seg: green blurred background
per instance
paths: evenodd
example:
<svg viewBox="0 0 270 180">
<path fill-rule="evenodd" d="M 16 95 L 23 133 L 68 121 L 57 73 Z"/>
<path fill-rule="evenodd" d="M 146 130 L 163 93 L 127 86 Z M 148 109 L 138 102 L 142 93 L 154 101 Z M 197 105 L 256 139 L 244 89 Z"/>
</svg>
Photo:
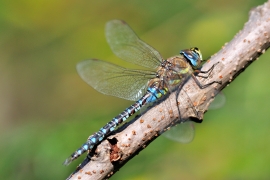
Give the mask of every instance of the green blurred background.
<svg viewBox="0 0 270 180">
<path fill-rule="evenodd" d="M 264 0 L 230 0 L 224 1 L 209 0 L 205 1 L 187 0 L 177 1 L 173 0 L 137 1 L 112 0 L 102 1 L 43 0 L 35 1 L 30 0 L 20 1 L 0 1 L 0 101 L 0 151 L 1 155 L 0 166 L 1 179 L 65 179 L 85 157 L 79 159 L 67 167 L 63 166 L 62 162 L 85 141 L 87 137 L 128 106 L 131 102 L 103 95 L 97 92 L 81 80 L 76 71 L 75 66 L 79 61 L 95 57 L 117 63 L 125 66 L 132 67 L 114 56 L 106 42 L 104 34 L 104 26 L 107 21 L 117 18 L 125 20 L 143 40 L 153 46 L 162 54 L 164 58 L 178 54 L 179 50 L 194 46 L 199 46 L 205 58 L 215 53 L 241 29 L 248 18 L 248 13 L 250 9 L 265 2 Z M 168 179 L 265 179 L 270 178 L 270 144 L 269 127 L 270 123 L 269 106 L 269 63 L 270 55 L 267 51 L 259 60 L 255 62 L 228 87 L 224 91 L 227 101 L 223 108 L 206 113 L 204 123 L 196 125 L 196 136 L 193 142 L 189 144 L 180 144 L 161 137 L 123 167 L 112 179 L 127 179 L 138 180 L 155 179 L 159 180 Z"/>
</svg>

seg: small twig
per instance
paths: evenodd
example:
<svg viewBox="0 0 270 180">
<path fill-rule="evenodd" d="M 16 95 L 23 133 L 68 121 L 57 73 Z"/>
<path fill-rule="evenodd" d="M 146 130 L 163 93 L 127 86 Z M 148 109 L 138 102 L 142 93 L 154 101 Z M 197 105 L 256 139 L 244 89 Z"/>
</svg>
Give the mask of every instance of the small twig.
<svg viewBox="0 0 270 180">
<path fill-rule="evenodd" d="M 202 84 L 216 80 L 222 80 L 222 85 L 216 84 L 204 89 L 199 88 L 192 78 L 185 84 L 180 93 L 178 99 L 182 119 L 191 118 L 202 120 L 204 114 L 207 110 L 210 103 L 214 98 L 215 95 L 230 83 L 254 61 L 268 49 L 270 44 L 270 0 L 266 3 L 251 10 L 249 20 L 244 27 L 234 38 L 231 42 L 225 44 L 223 48 L 210 59 L 203 67 L 204 71 L 208 69 L 215 63 L 219 62 L 208 79 L 200 79 Z M 129 123 L 118 129 L 115 134 L 110 136 L 98 145 L 90 160 L 86 159 L 74 174 L 69 179 L 82 179 L 86 180 L 95 179 L 108 179 L 126 163 L 130 159 L 136 155 L 142 150 L 165 130 L 172 125 L 178 120 L 177 116 L 178 112 L 177 106 L 175 102 L 175 93 L 173 93 L 161 103 L 156 105 L 150 109 L 141 117 L 136 117 Z M 194 113 L 194 108 L 191 108 L 190 104 L 191 102 L 199 113 Z M 172 108 L 167 110 L 168 105 Z"/>
</svg>

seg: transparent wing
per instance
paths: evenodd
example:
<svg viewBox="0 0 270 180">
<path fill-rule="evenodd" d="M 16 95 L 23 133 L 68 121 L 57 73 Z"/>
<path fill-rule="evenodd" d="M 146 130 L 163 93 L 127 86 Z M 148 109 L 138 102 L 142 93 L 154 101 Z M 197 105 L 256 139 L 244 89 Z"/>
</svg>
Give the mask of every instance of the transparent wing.
<svg viewBox="0 0 270 180">
<path fill-rule="evenodd" d="M 119 20 L 112 20 L 107 23 L 106 26 L 105 32 L 107 41 L 115 55 L 116 55 L 123 60 L 132 63 L 149 68 L 154 69 L 158 66 L 159 66 L 162 61 L 162 58 L 158 51 L 157 51 L 149 45 L 139 39 L 132 29 L 129 26 L 126 22 Z"/>
<path fill-rule="evenodd" d="M 223 107 L 226 102 L 226 98 L 223 92 L 222 91 L 218 93 L 215 98 L 211 103 L 208 109 L 212 110 L 221 108 L 222 107 Z"/>
<path fill-rule="evenodd" d="M 173 127 L 168 131 L 164 133 L 164 136 L 172 140 L 183 143 L 188 143 L 192 141 L 194 137 L 195 133 L 195 130 L 194 125 L 192 121 L 186 121 L 186 122 L 179 124 L 178 125 Z M 221 92 L 220 91 L 216 97 L 215 97 L 214 101 L 210 104 L 209 109 L 211 110 L 220 108 L 225 104 L 226 100 L 226 99 L 225 95 Z"/>
<path fill-rule="evenodd" d="M 149 79 L 154 77 L 155 73 L 151 71 L 127 69 L 107 62 L 100 60 L 92 59 L 90 60 L 83 61 L 77 64 L 77 70 L 81 78 L 88 84 L 98 91 L 104 94 L 109 95 L 115 96 L 121 98 L 133 101 L 137 100 L 143 95 Z"/>
<path fill-rule="evenodd" d="M 169 139 L 182 143 L 188 143 L 192 141 L 194 139 L 195 131 L 194 125 L 192 121 L 186 121 L 186 122 L 179 124 L 173 127 L 168 131 L 166 131 L 163 135 Z"/>
</svg>

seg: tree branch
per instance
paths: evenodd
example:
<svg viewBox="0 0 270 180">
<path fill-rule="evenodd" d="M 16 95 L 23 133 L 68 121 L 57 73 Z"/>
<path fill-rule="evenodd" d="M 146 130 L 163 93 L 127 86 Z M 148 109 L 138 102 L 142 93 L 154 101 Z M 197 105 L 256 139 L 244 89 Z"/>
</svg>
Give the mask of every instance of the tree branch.
<svg viewBox="0 0 270 180">
<path fill-rule="evenodd" d="M 217 53 L 203 66 L 203 70 L 207 70 L 215 63 L 219 62 L 215 67 L 210 77 L 206 79 L 200 78 L 201 85 L 213 81 L 222 81 L 222 85 L 216 84 L 204 89 L 199 88 L 191 77 L 182 89 L 178 98 L 179 106 L 182 119 L 192 118 L 202 120 L 204 114 L 207 110 L 216 93 L 220 91 L 230 83 L 254 61 L 268 49 L 270 44 L 270 0 L 268 2 L 251 10 L 249 20 L 245 25 L 243 29 L 237 33 L 232 41 L 225 44 L 223 48 Z M 97 148 L 91 152 L 91 161 L 88 157 L 84 161 L 69 178 L 73 180 L 78 179 L 108 179 L 126 163 L 142 150 L 165 130 L 176 123 L 178 119 L 178 111 L 175 98 L 175 93 L 171 93 L 168 98 L 153 107 L 140 117 L 136 117 L 128 123 L 119 128 L 114 134 L 110 136 L 97 146 Z M 197 112 L 194 112 L 194 106 L 195 108 Z M 194 105 L 191 106 L 191 101 Z"/>
</svg>

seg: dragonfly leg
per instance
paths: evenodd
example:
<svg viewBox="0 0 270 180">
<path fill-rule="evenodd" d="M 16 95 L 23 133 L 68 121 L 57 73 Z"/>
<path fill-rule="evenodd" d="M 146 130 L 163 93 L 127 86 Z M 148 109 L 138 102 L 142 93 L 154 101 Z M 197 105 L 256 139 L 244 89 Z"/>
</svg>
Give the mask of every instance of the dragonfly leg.
<svg viewBox="0 0 270 180">
<path fill-rule="evenodd" d="M 181 83 L 178 88 L 176 92 L 176 102 L 179 115 L 179 118 L 181 123 L 185 122 L 189 120 L 193 121 L 197 123 L 201 123 L 202 121 L 200 120 L 195 119 L 197 118 L 189 118 L 188 120 L 184 120 L 181 118 L 181 114 L 180 109 L 178 103 L 178 97 L 180 92 L 182 88 L 185 83 Z M 193 111 L 195 116 L 198 116 L 198 112 L 195 107 L 193 103 L 189 103 L 191 104 L 191 107 Z M 189 97 L 186 91 L 184 90 L 183 90 L 188 97 Z"/>
<path fill-rule="evenodd" d="M 180 122 L 184 122 L 182 119 L 180 110 L 179 106 L 178 97 L 182 88 L 185 83 L 183 82 L 181 83 L 180 84 L 176 91 L 176 98 L 175 98 L 178 111 L 179 118 Z"/>
<path fill-rule="evenodd" d="M 203 74 L 207 73 L 211 73 L 214 68 L 218 63 L 219 65 L 219 62 L 218 62 L 214 64 L 213 64 L 211 68 L 205 71 L 200 70 L 199 72 L 201 73 L 205 73 Z"/>
<path fill-rule="evenodd" d="M 192 76 L 191 76 L 199 87 L 202 89 L 203 89 L 211 85 L 216 83 L 221 84 L 222 84 L 222 81 L 213 81 L 209 83 L 202 85 L 193 73 Z"/>
<path fill-rule="evenodd" d="M 206 71 L 199 70 L 195 70 L 195 73 L 197 77 L 208 78 L 210 74 L 213 70 L 214 68 L 219 62 L 215 63 L 214 66 L 213 64 L 211 68 Z M 207 74 L 206 76 L 201 75 L 198 73 Z"/>
<path fill-rule="evenodd" d="M 211 68 L 205 71 L 198 70 L 197 69 L 193 75 L 192 73 L 192 77 L 195 81 L 198 86 L 202 89 L 203 89 L 215 83 L 222 84 L 222 81 L 213 81 L 207 84 L 203 85 L 202 85 L 196 77 L 208 78 L 210 74 L 213 71 L 214 67 L 220 62 L 215 63 L 214 66 L 213 64 Z M 208 74 L 205 76 L 199 75 L 199 73 Z"/>
<path fill-rule="evenodd" d="M 197 85 L 202 89 L 203 89 L 211 85 L 216 83 L 221 84 L 222 84 L 222 81 L 213 81 L 209 83 L 202 85 L 196 77 L 208 78 L 210 74 L 213 71 L 214 67 L 220 62 L 218 62 L 214 64 L 211 68 L 206 71 L 201 71 L 199 70 L 195 71 L 195 73 L 190 76 L 194 79 L 194 80 Z M 185 83 L 183 82 L 182 82 L 177 89 L 176 94 L 176 105 L 177 103 L 178 104 L 178 100 L 177 100 L 180 92 L 182 88 Z M 179 117 L 180 117 L 180 121 L 182 121 L 181 119 L 181 115 L 179 107 L 177 104 L 178 109 Z M 198 113 L 195 108 L 193 104 L 192 107 L 192 108 L 195 114 L 197 114 Z M 207 76 L 202 76 L 197 74 L 200 73 L 207 74 Z M 187 78 L 186 80 L 188 80 Z"/>
</svg>

